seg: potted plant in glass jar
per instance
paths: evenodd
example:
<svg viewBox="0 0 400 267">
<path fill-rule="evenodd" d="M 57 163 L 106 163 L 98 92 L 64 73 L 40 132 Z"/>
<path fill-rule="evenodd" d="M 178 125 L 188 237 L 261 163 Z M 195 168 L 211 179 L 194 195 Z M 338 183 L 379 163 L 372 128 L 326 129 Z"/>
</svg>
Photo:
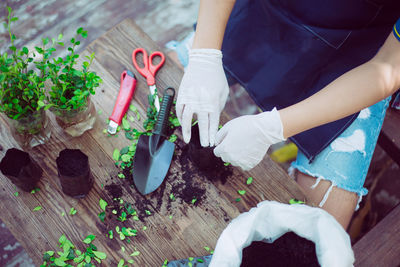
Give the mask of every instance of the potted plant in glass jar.
<svg viewBox="0 0 400 267">
<path fill-rule="evenodd" d="M 79 28 L 76 32 L 76 36 L 70 40 L 71 45 L 67 49 L 69 54 L 65 57 L 51 58 L 44 65 L 50 84 L 47 97 L 48 106 L 50 106 L 50 110 L 54 113 L 57 122 L 70 136 L 80 136 L 86 131 L 92 129 L 96 119 L 96 113 L 94 105 L 90 100 L 90 95 L 95 95 L 95 90 L 103 80 L 94 72 L 88 71 L 94 59 L 94 53 L 86 57 L 87 61 L 84 61 L 80 69 L 76 69 L 77 61 L 79 57 L 75 50 L 80 44 L 79 37 L 86 38 L 88 33 L 83 28 Z M 64 43 L 58 42 L 59 46 Z"/>
<path fill-rule="evenodd" d="M 11 23 L 19 19 L 13 16 L 11 7 L 8 7 L 8 15 L 7 20 L 4 24 L 9 34 L 11 45 L 9 49 L 11 53 L 4 52 L 0 54 L 0 111 L 8 117 L 13 135 L 22 148 L 30 148 L 44 143 L 49 139 L 51 134 L 47 118 L 43 101 L 45 97 L 44 83 L 45 77 L 38 73 L 31 68 L 33 60 L 32 54 L 27 47 L 19 49 L 15 46 L 16 37 L 11 30 Z"/>
</svg>

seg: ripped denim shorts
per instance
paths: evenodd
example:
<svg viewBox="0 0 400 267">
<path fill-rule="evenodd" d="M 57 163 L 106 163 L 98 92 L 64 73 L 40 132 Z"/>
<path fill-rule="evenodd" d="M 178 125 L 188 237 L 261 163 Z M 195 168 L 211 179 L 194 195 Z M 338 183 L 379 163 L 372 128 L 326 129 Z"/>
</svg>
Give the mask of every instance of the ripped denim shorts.
<svg viewBox="0 0 400 267">
<path fill-rule="evenodd" d="M 328 180 L 331 184 L 319 206 L 323 206 L 333 186 L 335 186 L 351 192 L 357 193 L 359 197 L 357 208 L 363 196 L 367 194 L 368 190 L 363 187 L 376 144 L 391 97 L 385 99 L 369 107 L 362 110 L 357 118 L 349 127 L 315 158 L 313 162 L 309 164 L 309 161 L 305 155 L 299 151 L 296 160 L 292 163 L 292 167 L 306 174 L 317 178 L 316 182 L 312 187 L 316 187 L 321 179 Z"/>
</svg>

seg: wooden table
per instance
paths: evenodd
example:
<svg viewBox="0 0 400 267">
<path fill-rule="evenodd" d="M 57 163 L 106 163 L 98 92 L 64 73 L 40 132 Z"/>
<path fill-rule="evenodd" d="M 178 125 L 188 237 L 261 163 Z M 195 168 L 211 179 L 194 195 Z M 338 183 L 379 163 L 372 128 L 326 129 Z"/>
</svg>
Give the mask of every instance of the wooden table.
<svg viewBox="0 0 400 267">
<path fill-rule="evenodd" d="M 107 259 L 103 261 L 103 266 L 116 266 L 120 259 L 128 260 L 135 247 L 141 254 L 134 259 L 137 266 L 161 266 L 165 259 L 172 260 L 209 254 L 203 246 L 214 247 L 219 236 L 231 219 L 253 207 L 262 200 L 275 200 L 287 203 L 291 198 L 304 199 L 304 195 L 294 181 L 278 166 L 267 157 L 258 167 L 247 173 L 232 167 L 232 174 L 224 184 L 218 180 L 211 182 L 196 171 L 187 179 L 189 170 L 196 170 L 192 163 L 182 158 L 182 141 L 178 141 L 177 154 L 172 163 L 168 177 L 157 191 L 147 196 L 141 196 L 133 187 L 129 186 L 129 180 L 116 178 L 120 171 L 114 164 L 112 155 L 115 148 L 121 149 L 131 143 L 121 132 L 115 137 L 109 137 L 102 132 L 106 127 L 106 121 L 111 112 L 118 92 L 121 72 L 128 69 L 137 74 L 138 84 L 132 102 L 138 109 L 143 119 L 146 115 L 148 88 L 144 80 L 133 67 L 131 60 L 131 52 L 138 47 L 145 47 L 149 52 L 161 49 L 131 20 L 125 20 L 88 46 L 82 56 L 95 52 L 96 56 L 92 69 L 100 75 L 104 82 L 92 99 L 98 112 L 98 118 L 94 129 L 77 138 L 72 138 L 65 135 L 50 114 L 52 131 L 52 138 L 47 144 L 36 147 L 29 153 L 45 171 L 39 185 L 40 191 L 34 194 L 19 191 L 19 196 L 15 196 L 16 189 L 10 181 L 0 174 L 0 213 L 1 218 L 17 239 L 24 247 L 36 264 L 41 264 L 43 253 L 49 250 L 58 250 L 58 238 L 64 233 L 80 250 L 84 247 L 82 241 L 90 233 L 97 236 L 94 245 L 107 254 Z M 95 182 L 91 192 L 83 199 L 77 200 L 63 194 L 58 180 L 55 159 L 63 148 L 79 148 L 88 156 Z M 112 217 L 111 209 L 107 209 L 107 217 L 104 223 L 97 217 L 101 210 L 99 204 L 100 198 L 114 204 L 112 197 L 104 187 L 111 184 L 118 185 L 123 191 L 122 199 L 126 202 L 132 203 L 139 213 L 140 221 L 128 220 L 122 223 Z M 179 184 L 191 182 L 206 192 L 196 204 L 187 203 L 178 198 L 174 202 L 170 198 L 171 190 Z M 179 87 L 182 71 L 168 59 L 156 78 L 158 88 Z M 0 119 L 0 142 L 3 147 L 0 156 L 4 157 L 6 149 L 18 146 L 11 136 L 4 115 Z M 132 242 L 120 241 L 115 232 L 116 225 L 138 229 L 138 236 L 131 238 Z M 114 239 L 109 239 L 105 234 L 110 230 L 114 230 Z M 250 185 L 246 185 L 245 180 L 250 176 L 254 177 L 254 182 Z M 131 123 L 136 128 L 142 130 L 142 121 Z M 76 215 L 68 215 L 71 206 L 77 210 Z M 246 195 L 240 196 L 237 190 L 246 190 Z M 40 211 L 32 211 L 36 206 L 43 206 Z M 227 117 L 224 113 L 222 117 L 223 122 L 227 121 Z M 142 210 L 149 210 L 151 214 L 144 214 Z M 180 140 L 181 132 L 175 131 Z"/>
</svg>

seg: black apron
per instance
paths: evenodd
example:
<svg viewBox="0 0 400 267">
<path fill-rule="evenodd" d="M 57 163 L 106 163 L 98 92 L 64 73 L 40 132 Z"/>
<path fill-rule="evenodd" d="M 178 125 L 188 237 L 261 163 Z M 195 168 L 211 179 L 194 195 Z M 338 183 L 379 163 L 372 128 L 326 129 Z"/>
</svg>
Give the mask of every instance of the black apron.
<svg viewBox="0 0 400 267">
<path fill-rule="evenodd" d="M 237 0 L 227 25 L 222 48 L 225 70 L 243 86 L 261 109 L 268 111 L 275 107 L 279 109 L 295 104 L 317 92 L 341 75 L 367 61 L 373 57 L 386 39 L 400 14 L 400 0 L 241 0 Z M 352 123 L 358 115 L 357 113 L 340 120 L 311 129 L 290 138 L 311 161 Z M 353 97 L 356 102 L 358 96 L 348 96 Z"/>
</svg>

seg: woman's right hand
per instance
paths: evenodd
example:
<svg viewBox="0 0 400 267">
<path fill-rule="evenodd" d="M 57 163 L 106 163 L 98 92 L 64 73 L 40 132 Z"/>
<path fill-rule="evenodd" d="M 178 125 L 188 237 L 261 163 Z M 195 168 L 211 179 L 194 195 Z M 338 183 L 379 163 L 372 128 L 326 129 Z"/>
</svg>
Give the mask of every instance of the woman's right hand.
<svg viewBox="0 0 400 267">
<path fill-rule="evenodd" d="M 192 49 L 189 53 L 189 63 L 186 70 L 180 85 L 177 99 L 176 110 L 177 116 L 181 124 L 184 141 L 188 143 L 191 137 L 191 130 L 193 114 L 197 115 L 198 124 L 200 136 L 200 142 L 203 147 L 215 145 L 215 137 L 218 129 L 220 114 L 225 105 L 229 91 L 229 88 L 222 64 L 222 51 L 215 49 Z"/>
</svg>

